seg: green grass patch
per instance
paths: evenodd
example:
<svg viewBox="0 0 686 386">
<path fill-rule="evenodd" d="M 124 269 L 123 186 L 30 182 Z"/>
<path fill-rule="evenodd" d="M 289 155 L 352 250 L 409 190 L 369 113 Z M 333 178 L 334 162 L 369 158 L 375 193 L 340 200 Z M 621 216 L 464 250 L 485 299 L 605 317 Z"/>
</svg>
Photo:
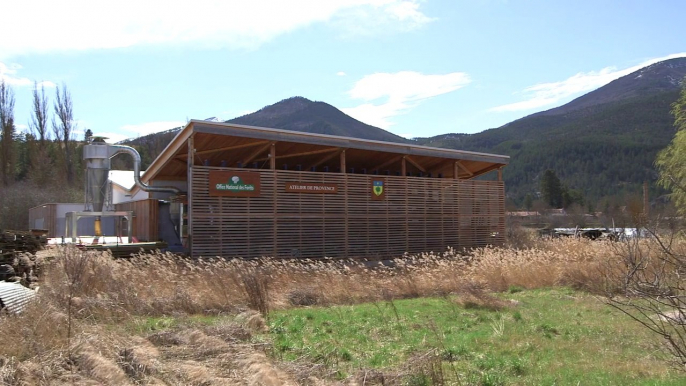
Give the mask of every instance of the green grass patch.
<svg viewBox="0 0 686 386">
<path fill-rule="evenodd" d="M 227 317 L 223 317 L 202 315 L 190 315 L 182 318 L 169 316 L 153 317 L 138 317 L 133 319 L 128 327 L 129 331 L 139 334 L 146 334 L 171 329 L 181 326 L 198 325 L 211 325 L 216 323 L 221 320 Z"/>
<path fill-rule="evenodd" d="M 339 378 L 354 376 L 365 368 L 401 375 L 405 384 L 460 384 L 495 385 L 513 384 L 532 385 L 554 384 L 649 385 L 685 385 L 686 378 L 668 367 L 665 354 L 656 349 L 659 340 L 645 329 L 591 295 L 562 288 L 558 289 L 509 291 L 498 296 L 505 300 L 514 300 L 513 306 L 496 311 L 478 307 L 464 307 L 452 297 L 411 299 L 322 308 L 304 308 L 273 312 L 269 320 L 273 357 L 283 361 L 305 361 L 323 365 Z"/>
</svg>

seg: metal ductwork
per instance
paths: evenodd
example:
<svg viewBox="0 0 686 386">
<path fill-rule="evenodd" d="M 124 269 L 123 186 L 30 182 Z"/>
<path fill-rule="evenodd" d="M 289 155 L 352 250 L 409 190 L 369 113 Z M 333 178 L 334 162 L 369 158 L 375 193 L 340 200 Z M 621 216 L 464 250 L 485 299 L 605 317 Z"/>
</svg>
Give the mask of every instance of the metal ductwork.
<svg viewBox="0 0 686 386">
<path fill-rule="evenodd" d="M 119 154 L 124 153 L 128 154 L 134 159 L 134 176 L 135 184 L 142 190 L 149 192 L 154 192 L 178 194 L 181 193 L 180 189 L 173 187 L 154 187 L 144 184 L 140 179 L 141 159 L 140 155 L 133 147 L 122 145 L 107 145 L 109 149 L 109 159 Z"/>
<path fill-rule="evenodd" d="M 107 195 L 107 184 L 109 179 L 110 161 L 111 158 L 121 153 L 127 153 L 133 158 L 134 164 L 134 179 L 135 183 L 141 190 L 149 192 L 156 192 L 178 194 L 181 192 L 178 188 L 170 187 L 152 187 L 143 183 L 140 179 L 141 158 L 138 152 L 132 147 L 121 145 L 110 145 L 105 142 L 103 138 L 96 137 L 90 144 L 84 146 L 83 157 L 86 162 L 87 171 L 86 188 L 86 202 L 92 203 L 92 210 L 95 216 L 94 228 L 95 236 L 98 237 L 102 236 L 101 225 L 101 215 L 103 215 L 103 208 Z"/>
<path fill-rule="evenodd" d="M 108 144 L 101 138 L 96 138 L 88 145 L 84 146 L 83 157 L 86 162 L 87 172 L 87 192 L 88 198 L 92 204 L 94 212 L 101 212 L 107 195 L 107 185 L 110 167 L 110 159 L 115 156 L 122 153 L 128 154 L 133 158 L 134 164 L 134 180 L 136 185 L 143 191 L 177 194 L 181 192 L 178 188 L 172 187 L 153 187 L 143 183 L 140 178 L 141 166 L 141 158 L 138 152 L 133 148 L 129 146 Z"/>
</svg>

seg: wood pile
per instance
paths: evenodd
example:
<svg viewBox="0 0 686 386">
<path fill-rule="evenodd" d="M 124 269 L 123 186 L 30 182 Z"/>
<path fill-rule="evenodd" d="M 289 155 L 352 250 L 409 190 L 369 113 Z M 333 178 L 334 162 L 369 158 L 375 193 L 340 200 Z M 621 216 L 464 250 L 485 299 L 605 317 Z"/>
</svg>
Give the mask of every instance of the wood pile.
<svg viewBox="0 0 686 386">
<path fill-rule="evenodd" d="M 43 249 L 47 244 L 47 231 L 41 230 L 22 231 L 8 230 L 0 230 L 0 280 L 19 281 L 28 286 L 35 281 L 36 275 L 36 252 Z"/>
</svg>

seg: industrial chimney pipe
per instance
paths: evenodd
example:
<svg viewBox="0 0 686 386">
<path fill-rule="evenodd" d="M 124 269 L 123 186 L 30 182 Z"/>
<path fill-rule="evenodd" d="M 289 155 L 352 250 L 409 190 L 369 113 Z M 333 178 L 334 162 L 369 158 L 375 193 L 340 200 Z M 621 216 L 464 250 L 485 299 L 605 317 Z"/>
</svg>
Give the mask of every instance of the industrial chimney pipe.
<svg viewBox="0 0 686 386">
<path fill-rule="evenodd" d="M 90 144 L 84 146 L 83 157 L 86 162 L 87 188 L 87 195 L 93 206 L 93 212 L 102 212 L 107 193 L 107 185 L 110 167 L 110 159 L 115 156 L 122 153 L 127 153 L 133 158 L 134 164 L 134 179 L 135 183 L 141 190 L 149 192 L 156 192 L 177 194 L 182 192 L 174 187 L 152 187 L 144 183 L 140 180 L 141 158 L 138 152 L 133 148 L 129 146 L 119 145 L 110 145 L 105 142 L 103 138 L 96 137 Z M 101 219 L 99 215 L 95 219 L 95 236 L 98 237 L 102 236 L 101 227 Z"/>
<path fill-rule="evenodd" d="M 178 188 L 172 187 L 154 187 L 144 184 L 140 179 L 141 159 L 140 155 L 133 147 L 122 145 L 108 145 L 109 149 L 109 159 L 119 154 L 124 153 L 128 154 L 134 159 L 134 177 L 135 183 L 141 190 L 149 192 L 156 192 L 177 194 L 182 192 Z"/>
</svg>

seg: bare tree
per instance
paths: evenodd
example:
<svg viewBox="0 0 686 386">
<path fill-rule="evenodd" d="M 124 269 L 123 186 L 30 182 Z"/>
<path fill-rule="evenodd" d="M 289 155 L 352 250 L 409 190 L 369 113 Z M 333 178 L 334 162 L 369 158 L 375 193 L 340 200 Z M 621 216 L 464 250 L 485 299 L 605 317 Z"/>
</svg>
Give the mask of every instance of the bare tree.
<svg viewBox="0 0 686 386">
<path fill-rule="evenodd" d="M 57 142 L 61 142 L 63 147 L 66 175 L 67 181 L 70 183 L 74 182 L 75 175 L 72 163 L 72 156 L 74 148 L 73 134 L 76 128 L 76 124 L 73 117 L 73 108 L 71 96 L 64 83 L 61 88 L 57 85 L 56 90 L 56 99 L 54 105 L 54 115 L 52 121 L 52 128 Z"/>
<path fill-rule="evenodd" d="M 48 136 L 48 102 L 47 97 L 45 94 L 44 86 L 41 84 L 39 93 L 38 83 L 34 81 L 33 98 L 33 114 L 29 123 L 29 126 L 31 130 L 39 140 L 39 147 L 44 149 L 45 141 Z"/>
<path fill-rule="evenodd" d="M 618 309 L 663 339 L 665 349 L 671 353 L 675 363 L 682 371 L 686 371 L 686 281 L 683 277 L 686 273 L 686 251 L 679 231 L 684 228 L 672 218 L 664 221 L 656 221 L 649 227 L 644 228 L 636 227 L 637 231 L 643 229 L 647 237 L 632 237 L 616 244 L 617 251 L 622 263 L 622 268 L 618 270 L 609 270 L 612 286 L 607 288 L 614 288 L 608 295 L 610 305 Z"/>
<path fill-rule="evenodd" d="M 5 83 L 4 78 L 0 83 L 0 123 L 2 131 L 0 134 L 0 160 L 1 176 L 3 185 L 8 186 L 13 176 L 13 156 L 12 152 L 15 128 L 14 125 L 14 106 L 15 102 L 14 93 L 10 86 Z"/>
</svg>

